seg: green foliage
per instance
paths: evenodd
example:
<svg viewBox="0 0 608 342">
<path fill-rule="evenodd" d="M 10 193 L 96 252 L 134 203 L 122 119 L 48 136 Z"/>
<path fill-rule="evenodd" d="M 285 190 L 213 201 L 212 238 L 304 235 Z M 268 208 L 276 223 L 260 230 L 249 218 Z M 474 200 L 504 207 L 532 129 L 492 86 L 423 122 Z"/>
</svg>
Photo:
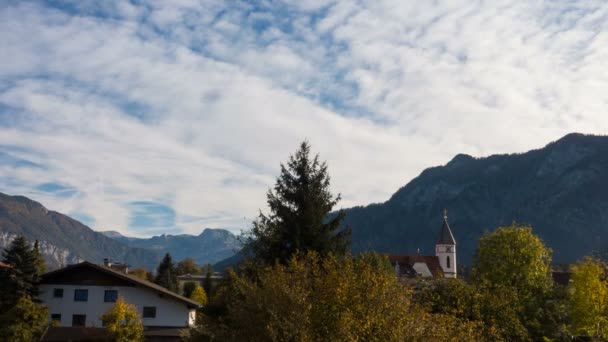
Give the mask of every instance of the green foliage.
<svg viewBox="0 0 608 342">
<path fill-rule="evenodd" d="M 532 227 L 514 225 L 507 227 L 500 227 L 492 233 L 484 235 L 480 240 L 471 275 L 474 283 L 480 290 L 484 298 L 481 315 L 485 321 L 497 327 L 501 334 L 509 333 L 516 334 L 512 338 L 523 338 L 526 329 L 531 339 L 539 339 L 546 336 L 553 335 L 557 328 L 548 323 L 551 319 L 548 308 L 552 287 L 550 270 L 551 252 L 537 236 L 532 233 Z"/>
<path fill-rule="evenodd" d="M 38 341 L 43 333 L 47 325 L 48 315 L 48 311 L 46 307 L 35 302 L 29 296 L 23 296 L 17 299 L 16 305 L 6 311 L 3 311 L 0 315 L 0 335 L 4 341 Z"/>
<path fill-rule="evenodd" d="M 46 266 L 44 258 L 41 253 L 39 247 L 39 241 L 35 240 L 34 246 L 32 251 L 34 256 L 37 269 L 38 275 L 43 275 L 46 271 Z"/>
<path fill-rule="evenodd" d="M 569 309 L 571 317 L 571 322 L 569 328 L 572 334 L 579 336 L 586 336 L 604 340 L 608 339 L 608 284 L 606 283 L 607 277 L 607 265 L 599 259 L 587 258 L 582 261 L 572 266 L 572 282 L 570 286 L 571 294 L 569 300 Z"/>
<path fill-rule="evenodd" d="M 192 293 L 197 285 L 195 282 L 190 281 L 183 284 L 182 295 L 185 297 L 190 298 L 192 294 Z"/>
<path fill-rule="evenodd" d="M 143 325 L 138 313 L 137 309 L 134 305 L 126 303 L 122 297 L 119 297 L 116 302 L 101 318 L 104 327 L 115 342 L 126 342 L 143 341 Z"/>
<path fill-rule="evenodd" d="M 40 275 L 40 256 L 37 250 L 30 247 L 28 242 L 23 236 L 19 236 L 12 241 L 10 246 L 2 252 L 3 262 L 12 266 L 12 272 L 3 272 L 2 279 L 0 286 L 0 305 L 3 310 L 14 306 L 19 298 L 26 296 L 36 300 L 39 294 L 38 283 Z"/>
<path fill-rule="evenodd" d="M 315 252 L 294 255 L 284 264 L 262 267 L 254 281 L 230 271 L 228 283 L 219 289 L 211 307 L 215 316 L 210 315 L 209 310 L 198 335 L 191 336 L 191 340 L 215 339 L 225 341 L 393 341 L 416 341 L 443 340 L 476 341 L 481 337 L 476 333 L 478 325 L 452 316 L 432 314 L 411 301 L 412 291 L 398 282 L 386 259 L 376 255 L 366 254 L 356 258 L 335 256 L 331 254 L 324 257 Z M 217 305 L 217 301 L 221 301 L 223 305 Z"/>
<path fill-rule="evenodd" d="M 170 291 L 177 292 L 177 280 L 175 268 L 170 254 L 167 252 L 163 259 L 159 265 L 157 269 L 157 274 L 154 281 L 157 284 L 164 287 Z"/>
<path fill-rule="evenodd" d="M 267 200 L 271 215 L 260 214 L 257 220 L 253 221 L 253 227 L 244 237 L 245 251 L 250 254 L 257 260 L 267 264 L 272 264 L 277 260 L 284 263 L 298 251 L 315 251 L 324 255 L 331 253 L 343 255 L 349 247 L 350 241 L 350 229 L 340 230 L 340 224 L 344 217 L 342 211 L 328 219 L 329 214 L 340 199 L 340 196 L 334 197 L 329 190 L 330 180 L 327 170 L 327 163 L 319 161 L 318 155 L 311 159 L 310 152 L 310 145 L 304 141 L 297 152 L 289 158 L 287 166 L 281 165 L 281 171 L 273 190 L 268 191 Z"/>
<path fill-rule="evenodd" d="M 197 285 L 196 285 L 190 295 L 189 298 L 201 304 L 201 305 L 205 305 L 208 303 L 208 299 L 206 294 L 204 290 L 201 286 Z"/>
<path fill-rule="evenodd" d="M 185 275 L 189 274 L 194 275 L 203 274 L 203 271 L 196 263 L 193 258 L 187 258 L 177 263 L 175 270 L 177 275 Z"/>
</svg>

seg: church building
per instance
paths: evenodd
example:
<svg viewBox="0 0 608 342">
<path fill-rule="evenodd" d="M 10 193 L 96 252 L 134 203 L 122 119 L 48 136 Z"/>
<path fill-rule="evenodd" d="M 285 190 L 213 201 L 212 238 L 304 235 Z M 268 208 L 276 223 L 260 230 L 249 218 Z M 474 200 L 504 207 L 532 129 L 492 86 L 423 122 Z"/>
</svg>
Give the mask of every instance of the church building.
<svg viewBox="0 0 608 342">
<path fill-rule="evenodd" d="M 401 278 L 430 277 L 434 277 L 457 278 L 456 242 L 448 223 L 446 210 L 444 213 L 443 223 L 435 245 L 435 256 L 413 255 L 388 255 L 389 259 L 395 270 L 396 276 Z"/>
</svg>

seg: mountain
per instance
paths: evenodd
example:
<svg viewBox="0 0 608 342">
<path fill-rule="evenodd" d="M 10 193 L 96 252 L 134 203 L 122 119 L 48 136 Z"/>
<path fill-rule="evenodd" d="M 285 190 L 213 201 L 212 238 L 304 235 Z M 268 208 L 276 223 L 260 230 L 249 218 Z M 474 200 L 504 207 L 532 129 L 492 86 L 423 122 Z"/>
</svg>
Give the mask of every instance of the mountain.
<svg viewBox="0 0 608 342">
<path fill-rule="evenodd" d="M 0 192 L 0 248 L 6 248 L 15 236 L 22 235 L 32 242 L 39 239 L 40 248 L 50 268 L 56 268 L 62 265 L 75 263 L 85 260 L 96 263 L 101 263 L 105 257 L 120 262 L 125 262 L 133 266 L 144 266 L 151 270 L 158 265 L 161 256 L 157 252 L 138 248 L 132 248 L 120 242 L 94 231 L 80 222 L 60 213 L 48 210 L 39 203 L 22 196 L 10 196 Z"/>
<path fill-rule="evenodd" d="M 177 235 L 166 235 L 156 236 L 149 238 L 141 238 L 127 237 L 115 231 L 107 231 L 102 233 L 131 247 L 143 248 L 154 251 L 162 255 L 166 253 L 170 253 L 174 260 L 178 261 L 189 257 L 194 259 L 200 266 L 208 263 L 212 264 L 229 257 L 233 256 L 238 250 L 238 242 L 236 236 L 228 231 L 223 229 L 210 229 L 208 228 L 203 230 L 200 235 L 189 235 L 185 234 Z"/>
<path fill-rule="evenodd" d="M 479 238 L 483 233 L 514 222 L 532 225 L 533 229 L 553 251 L 553 261 L 558 262 L 573 262 L 586 255 L 605 252 L 608 239 L 608 137 L 571 134 L 540 149 L 525 153 L 477 158 L 462 154 L 456 155 L 447 165 L 426 169 L 416 178 L 400 189 L 387 202 L 346 209 L 345 223 L 352 228 L 353 252 L 372 250 L 389 253 L 415 253 L 419 247 L 423 254 L 434 254 L 434 244 L 441 227 L 444 207 L 448 209 L 449 221 L 457 242 L 459 264 L 470 264 Z"/>
</svg>

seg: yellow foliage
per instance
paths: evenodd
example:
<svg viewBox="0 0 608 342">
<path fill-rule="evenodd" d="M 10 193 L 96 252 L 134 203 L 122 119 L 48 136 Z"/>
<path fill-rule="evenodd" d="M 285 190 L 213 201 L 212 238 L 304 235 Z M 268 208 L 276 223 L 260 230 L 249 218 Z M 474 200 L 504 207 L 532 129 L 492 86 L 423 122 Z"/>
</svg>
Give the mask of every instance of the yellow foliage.
<svg viewBox="0 0 608 342">
<path fill-rule="evenodd" d="M 570 286 L 571 292 L 569 303 L 571 319 L 570 329 L 573 334 L 581 336 L 587 336 L 604 339 L 608 338 L 608 286 L 606 283 L 606 264 L 600 260 L 591 258 L 586 259 L 572 266 L 572 282 Z"/>
<path fill-rule="evenodd" d="M 400 284 L 391 271 L 386 268 L 387 259 L 373 254 L 365 254 L 357 258 L 328 256 L 322 259 L 317 253 L 311 252 L 291 258 L 286 264 L 267 267 L 258 272 L 256 282 L 230 272 L 228 284 L 221 295 L 227 296 L 227 316 L 222 319 L 228 326 L 218 340 L 293 341 L 447 341 L 474 341 L 479 340 L 474 323 L 448 316 L 431 314 L 411 302 L 411 289 Z"/>
<path fill-rule="evenodd" d="M 126 303 L 122 297 L 119 297 L 113 307 L 104 314 L 101 319 L 104 326 L 115 342 L 124 342 L 143 341 L 143 327 L 142 322 L 135 306 L 131 304 Z"/>
<path fill-rule="evenodd" d="M 207 296 L 204 290 L 200 285 L 196 285 L 189 298 L 203 305 L 207 305 L 208 300 Z"/>
</svg>

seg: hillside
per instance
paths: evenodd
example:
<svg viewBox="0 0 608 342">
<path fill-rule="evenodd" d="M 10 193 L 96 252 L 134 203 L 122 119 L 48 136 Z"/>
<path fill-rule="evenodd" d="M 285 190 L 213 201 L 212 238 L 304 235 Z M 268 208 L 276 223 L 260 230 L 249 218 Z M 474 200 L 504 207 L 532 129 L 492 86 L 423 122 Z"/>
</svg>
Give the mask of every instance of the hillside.
<svg viewBox="0 0 608 342">
<path fill-rule="evenodd" d="M 238 243 L 235 235 L 224 229 L 210 229 L 208 228 L 203 230 L 200 235 L 167 235 L 155 236 L 151 238 L 141 238 L 127 237 L 115 231 L 107 231 L 102 233 L 131 247 L 135 247 L 149 249 L 161 254 L 170 253 L 175 261 L 178 261 L 189 257 L 194 259 L 200 266 L 208 263 L 212 264 L 229 257 L 235 254 L 238 248 Z"/>
<path fill-rule="evenodd" d="M 41 250 L 50 268 L 56 268 L 62 265 L 78 262 L 84 260 L 99 263 L 105 258 L 128 263 L 134 266 L 145 266 L 149 269 L 156 268 L 160 259 L 160 255 L 154 251 L 130 247 L 93 230 L 79 222 L 67 216 L 57 212 L 48 210 L 39 203 L 22 196 L 10 196 L 0 192 L 0 248 L 6 248 L 16 235 L 24 235 L 29 241 L 39 240 Z"/>
<path fill-rule="evenodd" d="M 457 241 L 460 263 L 470 264 L 479 237 L 486 231 L 491 231 L 501 225 L 510 225 L 513 221 L 532 225 L 535 231 L 554 252 L 554 262 L 571 262 L 591 253 L 605 250 L 608 239 L 608 137 L 570 134 L 546 147 L 520 154 L 496 155 L 485 158 L 476 158 L 466 155 L 457 155 L 447 165 L 426 169 L 416 178 L 400 189 L 385 203 L 347 209 L 345 222 L 353 229 L 353 251 L 373 250 L 394 253 L 415 253 L 418 247 L 425 254 L 434 254 L 434 242 L 441 226 L 443 209 L 447 208 L 449 212 L 449 221 Z"/>
</svg>

